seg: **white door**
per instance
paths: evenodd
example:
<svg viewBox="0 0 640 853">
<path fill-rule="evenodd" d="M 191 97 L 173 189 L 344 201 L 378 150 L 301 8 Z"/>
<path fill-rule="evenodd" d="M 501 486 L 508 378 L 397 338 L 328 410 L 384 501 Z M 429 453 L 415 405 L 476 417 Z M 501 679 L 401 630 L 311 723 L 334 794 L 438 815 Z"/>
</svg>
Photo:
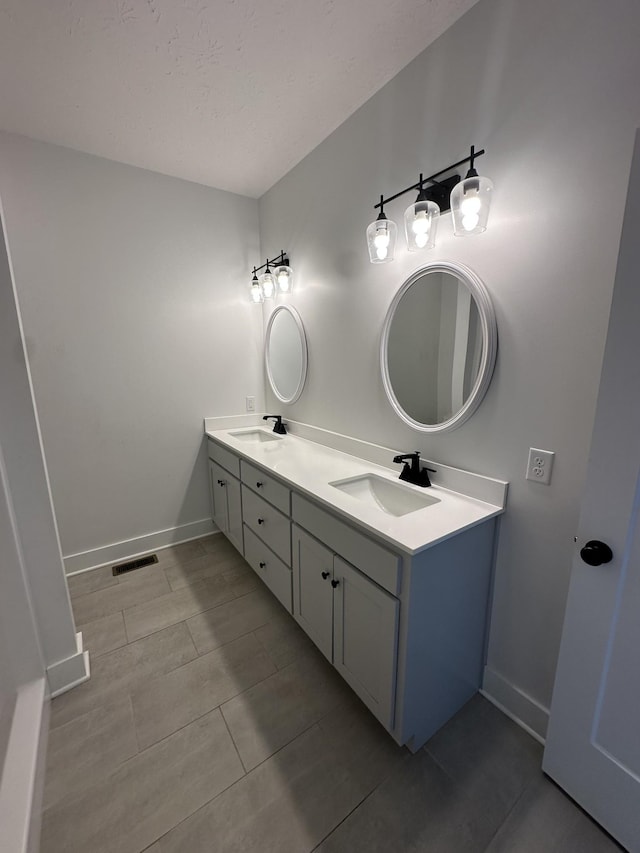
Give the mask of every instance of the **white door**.
<svg viewBox="0 0 640 853">
<path fill-rule="evenodd" d="M 582 504 L 575 555 L 543 764 L 543 769 L 618 840 L 631 851 L 640 851 L 640 519 L 640 217 L 640 136 L 638 132 L 632 166 L 586 486 Z M 590 566 L 606 555 L 596 544 L 584 550 L 587 543 L 594 540 L 611 547 L 612 560 Z"/>
</svg>

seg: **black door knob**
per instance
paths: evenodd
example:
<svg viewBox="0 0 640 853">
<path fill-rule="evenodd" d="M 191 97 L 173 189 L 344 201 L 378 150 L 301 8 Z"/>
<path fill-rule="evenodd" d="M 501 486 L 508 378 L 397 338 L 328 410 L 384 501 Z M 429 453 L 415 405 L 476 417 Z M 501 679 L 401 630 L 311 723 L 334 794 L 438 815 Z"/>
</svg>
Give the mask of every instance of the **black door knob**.
<svg viewBox="0 0 640 853">
<path fill-rule="evenodd" d="M 330 572 L 326 571 L 322 571 L 321 574 L 323 579 L 328 579 L 330 575 Z"/>
<path fill-rule="evenodd" d="M 259 525 L 260 525 L 264 524 L 265 520 L 262 518 L 258 518 L 257 520 Z"/>
<path fill-rule="evenodd" d="M 596 540 L 591 540 L 586 543 L 579 553 L 584 562 L 592 566 L 598 566 L 612 561 L 613 555 L 611 548 L 603 542 Z"/>
<path fill-rule="evenodd" d="M 260 561 L 259 564 L 260 568 L 265 568 L 266 566 L 266 562 L 262 561 Z"/>
<path fill-rule="evenodd" d="M 339 580 L 332 580 L 331 583 L 332 587 L 335 588 L 339 585 Z"/>
</svg>

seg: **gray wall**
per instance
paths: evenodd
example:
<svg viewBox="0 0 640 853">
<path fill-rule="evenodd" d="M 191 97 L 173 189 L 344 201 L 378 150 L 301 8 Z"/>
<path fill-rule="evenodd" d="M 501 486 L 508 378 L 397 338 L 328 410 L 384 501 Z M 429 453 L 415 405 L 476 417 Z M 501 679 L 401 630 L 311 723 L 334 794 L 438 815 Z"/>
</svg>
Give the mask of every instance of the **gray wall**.
<svg viewBox="0 0 640 853">
<path fill-rule="evenodd" d="M 547 706 L 551 696 L 581 491 L 583 487 L 635 130 L 640 121 L 640 6 L 631 0 L 538 0 L 482 0 L 260 199 L 262 253 L 287 248 L 297 276 L 297 288 L 291 297 L 307 329 L 310 361 L 308 383 L 298 404 L 275 408 L 296 419 L 404 450 L 419 448 L 429 458 L 511 481 L 510 493 L 499 544 L 488 665 L 516 706 L 518 698 Z M 496 182 L 494 204 L 487 232 L 467 239 L 453 237 L 449 217 L 441 218 L 436 248 L 424 256 L 426 261 L 457 261 L 472 267 L 488 286 L 497 314 L 500 341 L 496 373 L 484 403 L 470 421 L 449 435 L 424 437 L 396 418 L 384 395 L 378 367 L 379 336 L 386 310 L 400 284 L 421 262 L 401 246 L 392 265 L 370 265 L 364 235 L 380 193 L 389 194 L 465 155 L 471 142 L 488 150 L 477 166 Z M 530 445 L 557 451 L 552 484 L 547 487 L 523 479 Z M 384 208 L 399 224 L 409 196 Z"/>
<path fill-rule="evenodd" d="M 256 201 L 12 135 L 0 134 L 0 187 L 54 501 L 64 555 L 82 552 L 210 517 L 202 427 L 202 417 L 244 411 L 244 395 L 255 394 L 258 408 L 263 406 L 262 333 L 260 319 L 248 301 L 248 271 L 259 256 Z"/>
</svg>

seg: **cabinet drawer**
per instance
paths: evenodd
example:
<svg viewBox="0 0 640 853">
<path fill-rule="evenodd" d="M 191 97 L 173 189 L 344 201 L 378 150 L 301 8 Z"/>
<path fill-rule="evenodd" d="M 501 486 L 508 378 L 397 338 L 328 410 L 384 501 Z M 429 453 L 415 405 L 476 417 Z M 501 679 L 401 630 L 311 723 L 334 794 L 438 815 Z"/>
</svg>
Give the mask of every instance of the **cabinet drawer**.
<svg viewBox="0 0 640 853">
<path fill-rule="evenodd" d="M 277 508 L 286 515 L 290 515 L 290 490 L 280 482 L 251 464 L 241 459 L 241 479 L 243 483 Z"/>
<path fill-rule="evenodd" d="M 264 583 L 286 608 L 290 614 L 292 610 L 292 572 L 245 524 L 244 529 L 245 558 Z"/>
<path fill-rule="evenodd" d="M 294 492 L 292 496 L 292 519 L 385 589 L 397 596 L 400 592 L 401 574 L 401 565 L 399 557 L 371 540 L 368 536 L 358 531 Z"/>
<path fill-rule="evenodd" d="M 240 479 L 240 461 L 238 456 L 210 439 L 208 439 L 208 456 L 228 471 Z"/>
<path fill-rule="evenodd" d="M 242 485 L 242 499 L 243 521 L 272 550 L 289 566 L 291 565 L 291 531 L 289 518 L 276 509 L 269 503 L 250 490 L 247 486 Z"/>
</svg>

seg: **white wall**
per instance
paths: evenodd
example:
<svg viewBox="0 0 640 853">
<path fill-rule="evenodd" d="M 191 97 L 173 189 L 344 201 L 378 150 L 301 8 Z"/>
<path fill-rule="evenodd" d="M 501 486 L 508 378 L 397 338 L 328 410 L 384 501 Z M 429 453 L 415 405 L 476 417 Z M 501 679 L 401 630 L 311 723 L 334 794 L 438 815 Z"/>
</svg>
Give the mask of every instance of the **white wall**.
<svg viewBox="0 0 640 853">
<path fill-rule="evenodd" d="M 510 480 L 510 494 L 499 545 L 488 665 L 507 702 L 515 709 L 522 692 L 539 704 L 549 706 L 581 492 L 584 480 L 635 130 L 640 121 L 640 6 L 630 0 L 538 0 L 482 0 L 260 199 L 262 253 L 286 247 L 298 280 L 291 298 L 306 327 L 309 345 L 309 380 L 299 403 L 283 407 L 268 396 L 268 407 L 299 420 L 404 450 L 419 448 L 427 458 Z M 468 239 L 453 237 L 449 217 L 441 218 L 436 248 L 425 255 L 425 261 L 459 261 L 473 268 L 487 285 L 498 316 L 499 348 L 496 372 L 485 401 L 470 421 L 448 435 L 426 437 L 405 426 L 394 414 L 384 394 L 378 367 L 379 337 L 385 313 L 398 287 L 420 262 L 401 245 L 393 265 L 370 265 L 364 235 L 380 193 L 388 195 L 466 155 L 471 143 L 488 151 L 476 165 L 496 182 L 488 232 Z M 530 445 L 557 451 L 552 484 L 547 487 L 523 479 Z M 409 195 L 388 206 L 386 213 L 400 223 Z"/>
<path fill-rule="evenodd" d="M 202 417 L 244 411 L 244 395 L 254 395 L 259 409 L 263 406 L 262 328 L 248 298 L 249 270 L 259 256 L 256 201 L 17 136 L 0 134 L 0 187 L 54 501 L 64 556 L 91 552 L 71 562 L 73 569 L 111 558 L 111 551 L 94 550 L 125 540 L 137 540 L 120 549 L 131 553 L 141 549 L 139 537 L 179 526 L 183 535 L 203 530 L 196 523 L 210 517 Z"/>
</svg>

